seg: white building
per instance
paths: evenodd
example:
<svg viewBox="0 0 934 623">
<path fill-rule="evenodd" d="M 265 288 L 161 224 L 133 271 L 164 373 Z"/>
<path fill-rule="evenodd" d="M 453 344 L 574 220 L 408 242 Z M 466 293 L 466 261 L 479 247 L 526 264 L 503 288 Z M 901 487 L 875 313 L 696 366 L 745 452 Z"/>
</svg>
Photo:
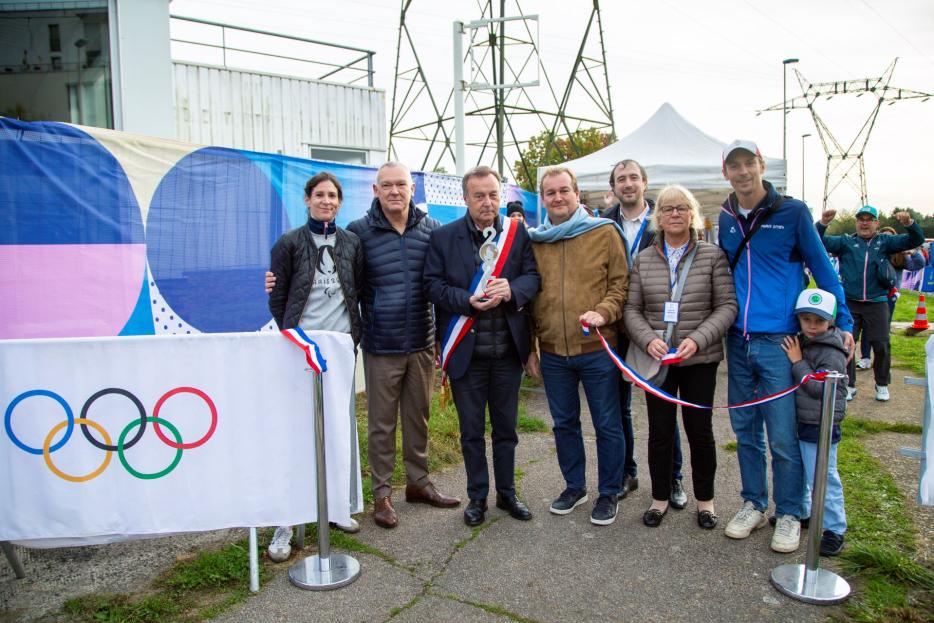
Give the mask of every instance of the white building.
<svg viewBox="0 0 934 623">
<path fill-rule="evenodd" d="M 219 146 L 363 164 L 379 163 L 384 156 L 387 140 L 385 93 L 372 87 L 372 52 L 300 38 L 169 16 L 169 0 L 76 0 L 17 2 L 0 0 L 0 115 L 32 120 L 56 120 Z"/>
</svg>

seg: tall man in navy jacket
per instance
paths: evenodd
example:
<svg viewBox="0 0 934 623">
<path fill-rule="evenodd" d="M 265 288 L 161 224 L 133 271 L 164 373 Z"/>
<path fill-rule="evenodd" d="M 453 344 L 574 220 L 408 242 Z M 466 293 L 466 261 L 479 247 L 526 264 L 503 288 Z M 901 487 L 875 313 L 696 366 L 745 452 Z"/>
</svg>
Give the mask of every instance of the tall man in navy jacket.
<svg viewBox="0 0 934 623">
<path fill-rule="evenodd" d="M 447 360 L 446 369 L 459 418 L 462 450 L 467 474 L 469 503 L 464 512 L 464 522 L 471 527 L 484 522 L 489 484 L 485 440 L 485 411 L 489 408 L 492 436 L 493 465 L 497 506 L 521 521 L 531 519 L 531 512 L 516 496 L 514 478 L 518 394 L 522 371 L 530 352 L 530 323 L 524 308 L 537 293 L 541 284 L 526 228 L 512 221 L 516 233 L 499 276 L 487 282 L 482 294 L 476 294 L 470 289 L 475 276 L 483 270 L 479 253 L 485 240 L 484 233 L 489 227 L 502 234 L 504 223 L 500 214 L 500 176 L 495 170 L 482 165 L 466 173 L 461 182 L 468 210 L 466 216 L 431 232 L 423 282 L 425 295 L 435 306 L 439 336 L 445 335 L 445 344 L 455 341 L 460 333 L 445 334 L 449 324 L 461 317 L 473 317 L 473 324 L 462 330 L 462 337 Z"/>
<path fill-rule="evenodd" d="M 607 210 L 602 216 L 617 223 L 624 235 L 623 239 L 627 260 L 627 266 L 631 269 L 633 261 L 640 252 L 654 244 L 656 233 L 651 223 L 654 203 L 644 195 L 647 188 L 647 173 L 641 164 L 631 159 L 624 159 L 616 164 L 610 173 L 609 184 L 612 194 L 618 202 Z M 624 460 L 624 470 L 619 499 L 625 498 L 629 492 L 638 489 L 637 467 L 634 451 L 634 433 L 631 410 L 632 384 L 625 378 L 621 378 L 619 385 L 620 393 L 620 409 L 626 450 Z M 688 499 L 683 488 L 681 471 L 683 459 L 680 440 L 676 425 L 673 465 L 672 490 L 669 502 L 674 508 L 683 509 Z M 621 320 L 618 325 L 618 334 L 617 352 L 625 356 L 629 346 L 629 340 L 624 324 Z"/>
<path fill-rule="evenodd" d="M 835 324 L 844 332 L 845 345 L 853 355 L 852 318 L 843 302 L 843 289 L 813 225 L 809 208 L 801 201 L 780 195 L 763 177 L 766 166 L 755 142 L 738 140 L 725 147 L 722 154 L 723 174 L 734 190 L 724 202 L 719 220 L 719 239 L 732 268 L 739 308 L 737 319 L 727 335 L 728 378 L 728 401 L 732 404 L 760 398 L 793 385 L 790 362 L 782 348 L 783 337 L 798 332 L 794 310 L 798 294 L 805 287 L 803 267 L 809 268 L 819 288 L 833 293 L 839 303 Z M 803 467 L 797 437 L 794 395 L 790 395 L 758 406 L 730 409 L 731 424 L 737 439 L 737 454 L 741 473 L 743 506 L 726 526 L 725 535 L 740 540 L 769 522 L 764 514 L 769 502 L 766 468 L 765 431 L 771 451 L 774 501 L 777 520 L 770 547 L 777 552 L 793 552 L 799 547 L 801 506 L 803 501 Z"/>
</svg>

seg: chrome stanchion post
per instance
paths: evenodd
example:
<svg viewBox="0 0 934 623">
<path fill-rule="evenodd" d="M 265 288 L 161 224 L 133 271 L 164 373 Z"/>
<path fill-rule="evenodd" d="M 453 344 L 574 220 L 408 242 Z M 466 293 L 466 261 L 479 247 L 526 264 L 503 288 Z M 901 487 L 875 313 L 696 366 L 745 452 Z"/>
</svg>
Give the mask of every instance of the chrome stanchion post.
<svg viewBox="0 0 934 623">
<path fill-rule="evenodd" d="M 259 560 L 258 553 L 257 530 L 254 526 L 249 529 L 248 547 L 249 545 L 249 583 L 250 591 L 254 593 L 259 592 Z"/>
<path fill-rule="evenodd" d="M 808 545 L 805 564 L 786 564 L 776 567 L 771 574 L 771 583 L 782 593 L 800 601 L 821 605 L 835 604 L 846 600 L 850 593 L 850 586 L 845 580 L 830 570 L 820 568 L 820 550 L 831 438 L 837 384 L 846 376 L 835 371 L 829 371 L 824 382 L 821 419 L 812 493 L 811 514 L 809 526 Z"/>
<path fill-rule="evenodd" d="M 295 563 L 290 567 L 288 573 L 290 581 L 300 588 L 310 590 L 327 590 L 342 587 L 354 581 L 360 574 L 360 563 L 351 556 L 344 554 L 331 554 L 330 549 L 325 451 L 324 434 L 324 418 L 323 381 L 320 374 L 313 373 L 312 394 L 315 413 L 314 417 L 315 441 L 318 539 L 318 553 Z"/>
</svg>

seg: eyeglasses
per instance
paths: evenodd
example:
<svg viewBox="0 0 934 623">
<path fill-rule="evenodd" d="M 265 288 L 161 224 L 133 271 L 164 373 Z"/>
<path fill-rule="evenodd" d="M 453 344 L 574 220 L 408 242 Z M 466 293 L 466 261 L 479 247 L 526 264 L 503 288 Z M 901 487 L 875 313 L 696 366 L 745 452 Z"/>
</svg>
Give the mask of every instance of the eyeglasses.
<svg viewBox="0 0 934 623">
<path fill-rule="evenodd" d="M 661 213 L 665 215 L 670 215 L 676 211 L 681 215 L 685 215 L 691 212 L 691 207 L 684 205 L 680 205 L 676 206 L 667 206 L 660 208 Z"/>
</svg>

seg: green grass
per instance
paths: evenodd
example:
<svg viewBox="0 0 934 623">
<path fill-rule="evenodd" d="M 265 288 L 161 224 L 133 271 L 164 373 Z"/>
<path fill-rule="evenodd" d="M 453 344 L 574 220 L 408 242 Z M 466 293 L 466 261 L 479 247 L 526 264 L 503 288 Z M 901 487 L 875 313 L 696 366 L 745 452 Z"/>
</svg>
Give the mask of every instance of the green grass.
<svg viewBox="0 0 934 623">
<path fill-rule="evenodd" d="M 920 435 L 922 432 L 922 426 L 917 424 L 907 423 L 896 423 L 862 419 L 849 417 L 845 420 L 846 424 L 844 430 L 848 436 L 862 436 L 868 434 L 874 434 L 884 432 L 890 432 L 908 434 L 916 434 Z"/>
<path fill-rule="evenodd" d="M 902 331 L 895 331 L 890 334 L 891 354 L 891 363 L 893 367 L 905 368 L 922 377 L 926 375 L 925 364 L 926 359 L 925 346 L 928 337 L 926 334 L 914 336 L 905 335 Z"/>
<path fill-rule="evenodd" d="M 547 432 L 549 429 L 548 425 L 542 420 L 535 417 L 531 417 L 520 414 L 517 423 L 517 431 L 522 433 L 541 432 Z"/>
<path fill-rule="evenodd" d="M 66 601 L 62 610 L 74 620 L 92 623 L 136 623 L 188 621 L 198 621 L 214 617 L 248 597 L 248 544 L 246 540 L 217 549 L 204 551 L 191 559 L 179 562 L 153 583 L 149 590 L 141 594 L 91 594 Z M 267 580 L 271 573 L 267 565 L 261 565 L 260 581 Z"/>
<path fill-rule="evenodd" d="M 866 450 L 866 443 L 871 443 L 871 435 L 881 432 L 919 432 L 910 426 L 848 418 L 842 422 L 843 437 L 838 447 L 838 467 L 845 490 L 848 527 L 847 536 L 848 546 L 841 557 L 844 570 L 849 573 L 848 579 L 856 581 L 857 589 L 845 608 L 847 620 L 860 622 L 895 621 L 934 621 L 934 601 L 931 596 L 934 585 L 934 572 L 918 563 L 915 558 L 916 527 L 905 509 L 912 502 L 903 495 L 883 465 Z"/>
<path fill-rule="evenodd" d="M 900 290 L 901 294 L 896 303 L 894 311 L 891 319 L 896 322 L 913 322 L 916 314 L 919 300 L 919 293 L 911 290 Z M 926 299 L 931 298 L 926 295 Z"/>
<path fill-rule="evenodd" d="M 737 444 L 736 440 L 731 440 L 722 445 L 722 447 L 725 451 L 734 453 L 737 452 Z"/>
</svg>

